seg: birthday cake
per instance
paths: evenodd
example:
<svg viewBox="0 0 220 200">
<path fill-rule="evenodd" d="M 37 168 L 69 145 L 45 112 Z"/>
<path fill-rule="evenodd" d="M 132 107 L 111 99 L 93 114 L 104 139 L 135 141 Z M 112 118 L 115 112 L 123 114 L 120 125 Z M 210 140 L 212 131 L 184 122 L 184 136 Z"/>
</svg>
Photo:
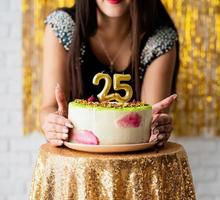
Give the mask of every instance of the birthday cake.
<svg viewBox="0 0 220 200">
<path fill-rule="evenodd" d="M 140 102 L 119 103 L 117 102 L 91 102 L 87 100 L 76 99 L 75 101 L 69 103 L 69 108 L 68 117 L 74 125 L 73 133 L 69 142 L 86 144 L 93 145 L 106 145 L 129 144 L 134 144 L 145 143 L 149 141 L 150 133 L 149 129 L 151 121 L 152 114 L 152 110 L 151 106 L 145 104 Z"/>
</svg>

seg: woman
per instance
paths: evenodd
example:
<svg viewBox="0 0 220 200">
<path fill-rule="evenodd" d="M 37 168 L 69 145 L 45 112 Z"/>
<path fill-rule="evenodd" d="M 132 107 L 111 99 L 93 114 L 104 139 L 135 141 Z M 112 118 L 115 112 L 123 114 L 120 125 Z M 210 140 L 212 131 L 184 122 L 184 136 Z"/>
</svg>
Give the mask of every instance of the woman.
<svg viewBox="0 0 220 200">
<path fill-rule="evenodd" d="M 132 78 L 130 84 L 135 92 L 133 99 L 142 101 L 149 104 L 154 104 L 154 112 L 151 130 L 151 141 L 157 141 L 158 146 L 162 146 L 168 139 L 172 130 L 172 126 L 171 117 L 165 113 L 176 97 L 176 95 L 171 96 L 163 101 L 159 102 L 171 94 L 175 89 L 176 76 L 178 67 L 178 46 L 176 30 L 172 21 L 163 6 L 159 0 L 76 0 L 74 8 L 57 10 L 49 15 L 46 21 L 47 26 L 45 31 L 44 48 L 43 87 L 43 99 L 41 117 L 41 122 L 43 130 L 48 141 L 56 146 L 62 145 L 64 141 L 68 139 L 69 130 L 73 127 L 71 123 L 67 118 L 67 103 L 75 98 L 82 98 L 86 99 L 93 95 L 97 95 L 103 86 L 97 87 L 92 84 L 92 78 L 99 72 L 105 72 L 112 76 L 115 73 L 125 73 L 131 74 Z M 54 96 L 54 89 L 56 85 L 55 94 Z"/>
</svg>

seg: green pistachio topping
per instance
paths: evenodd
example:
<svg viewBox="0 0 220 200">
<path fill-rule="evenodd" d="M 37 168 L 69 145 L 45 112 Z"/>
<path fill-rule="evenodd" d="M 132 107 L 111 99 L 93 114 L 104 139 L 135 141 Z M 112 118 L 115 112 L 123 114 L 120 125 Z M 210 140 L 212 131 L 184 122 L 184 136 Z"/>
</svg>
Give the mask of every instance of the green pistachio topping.
<svg viewBox="0 0 220 200">
<path fill-rule="evenodd" d="M 85 100 L 79 99 L 77 99 L 69 103 L 69 107 L 76 107 L 87 108 L 91 108 L 99 110 L 113 109 L 119 111 L 134 111 L 147 110 L 151 110 L 152 108 L 152 106 L 147 104 L 145 104 L 142 102 L 130 102 L 126 103 L 110 102 L 92 102 Z"/>
</svg>

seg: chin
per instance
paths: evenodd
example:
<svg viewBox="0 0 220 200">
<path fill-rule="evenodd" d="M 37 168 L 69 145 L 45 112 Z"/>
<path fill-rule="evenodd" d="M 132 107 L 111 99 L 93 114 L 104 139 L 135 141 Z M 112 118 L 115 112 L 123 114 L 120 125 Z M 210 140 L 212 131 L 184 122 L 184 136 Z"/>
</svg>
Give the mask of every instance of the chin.
<svg viewBox="0 0 220 200">
<path fill-rule="evenodd" d="M 97 4 L 98 7 L 101 12 L 105 15 L 109 17 L 115 18 L 120 17 L 121 17 L 128 14 L 129 12 L 130 0 L 96 0 Z"/>
<path fill-rule="evenodd" d="M 124 12 L 113 10 L 111 11 L 105 12 L 104 14 L 109 17 L 114 18 L 118 18 L 126 15 L 128 12 Z"/>
</svg>

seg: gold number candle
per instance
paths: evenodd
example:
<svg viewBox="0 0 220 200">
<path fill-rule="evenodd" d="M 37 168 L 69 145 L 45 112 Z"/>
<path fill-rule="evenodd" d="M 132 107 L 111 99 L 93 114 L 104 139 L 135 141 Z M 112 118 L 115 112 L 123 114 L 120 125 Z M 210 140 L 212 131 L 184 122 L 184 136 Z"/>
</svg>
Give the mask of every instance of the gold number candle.
<svg viewBox="0 0 220 200">
<path fill-rule="evenodd" d="M 100 102 L 101 101 L 116 101 L 122 103 L 130 101 L 133 95 L 133 91 L 131 86 L 129 84 L 121 83 L 121 81 L 129 81 L 131 80 L 131 76 L 128 74 L 114 74 L 113 81 L 113 88 L 115 91 L 124 90 L 125 92 L 125 96 L 122 97 L 120 94 L 116 93 L 109 94 L 112 84 L 112 80 L 110 76 L 107 74 L 101 73 L 99 73 L 95 75 L 93 79 L 93 84 L 95 85 L 99 85 L 101 79 L 105 80 L 105 84 L 103 89 L 97 96 Z"/>
<path fill-rule="evenodd" d="M 116 93 L 115 94 L 115 100 L 122 103 L 130 101 L 133 95 L 133 91 L 131 86 L 129 84 L 121 83 L 121 81 L 130 81 L 131 79 L 131 75 L 127 74 L 114 74 L 113 81 L 113 87 L 115 91 L 122 90 L 126 91 L 125 92 L 125 96 L 122 97 L 120 94 Z"/>
<path fill-rule="evenodd" d="M 107 74 L 101 73 L 99 73 L 95 75 L 93 79 L 93 84 L 95 85 L 99 85 L 100 81 L 100 80 L 104 79 L 105 80 L 105 84 L 103 89 L 97 96 L 100 102 L 101 101 L 111 101 L 115 99 L 114 94 L 109 94 L 108 96 L 108 94 L 110 90 L 112 85 L 112 81 L 111 77 Z"/>
</svg>

